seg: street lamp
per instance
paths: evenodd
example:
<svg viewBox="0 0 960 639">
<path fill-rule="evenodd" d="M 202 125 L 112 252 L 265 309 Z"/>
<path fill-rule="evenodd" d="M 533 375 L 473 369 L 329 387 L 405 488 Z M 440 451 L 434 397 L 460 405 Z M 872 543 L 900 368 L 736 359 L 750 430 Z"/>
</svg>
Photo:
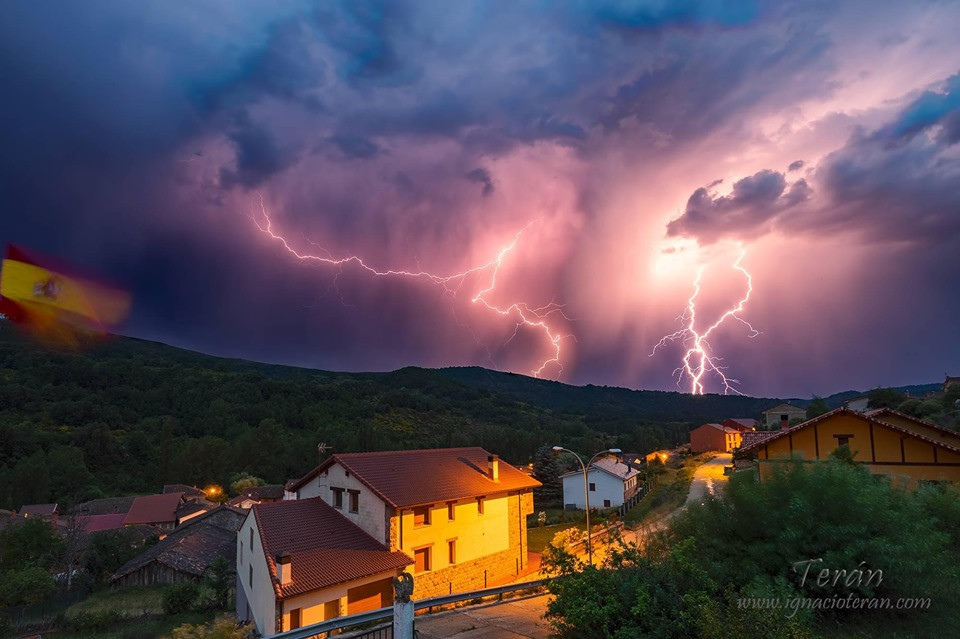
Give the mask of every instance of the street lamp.
<svg viewBox="0 0 960 639">
<path fill-rule="evenodd" d="M 577 460 L 581 466 L 584 478 L 585 502 L 587 537 L 587 545 L 589 562 L 591 566 L 593 565 L 592 556 L 592 547 L 590 521 L 589 492 L 588 479 L 588 468 L 597 457 L 610 454 L 619 455 L 622 451 L 618 448 L 612 448 L 596 453 L 585 466 L 579 455 L 568 449 L 558 446 L 552 446 L 553 452 L 566 452 L 572 454 Z"/>
</svg>

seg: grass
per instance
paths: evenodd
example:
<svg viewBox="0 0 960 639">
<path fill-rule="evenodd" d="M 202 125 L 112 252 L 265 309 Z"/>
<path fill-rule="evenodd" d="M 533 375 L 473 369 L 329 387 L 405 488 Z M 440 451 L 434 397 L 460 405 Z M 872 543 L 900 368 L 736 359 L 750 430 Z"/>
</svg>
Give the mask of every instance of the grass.
<svg viewBox="0 0 960 639">
<path fill-rule="evenodd" d="M 206 612 L 195 612 L 142 619 L 133 618 L 124 620 L 107 629 L 85 632 L 60 631 L 52 635 L 57 639 L 157 639 L 170 635 L 173 629 L 183 624 L 197 624 L 208 623 L 213 620 L 215 615 L 213 611 Z"/>
<path fill-rule="evenodd" d="M 93 614 L 108 611 L 114 611 L 123 616 L 138 616 L 148 614 L 162 614 L 162 596 L 165 586 L 151 586 L 147 587 L 131 587 L 115 590 L 102 590 L 94 593 L 86 599 L 71 606 L 66 612 L 67 617 L 73 617 L 79 614 Z"/>
<path fill-rule="evenodd" d="M 535 552 L 540 553 L 559 531 L 569 528 L 576 527 L 585 532 L 587 526 L 582 522 L 580 523 L 568 523 L 558 524 L 550 526 L 529 528 L 527 532 L 528 538 L 528 548 L 530 552 Z"/>
<path fill-rule="evenodd" d="M 629 524 L 649 523 L 658 520 L 679 508 L 685 503 L 692 481 L 695 469 L 713 458 L 716 454 L 711 452 L 693 456 L 683 457 L 677 456 L 671 457 L 666 466 L 663 473 L 659 475 L 658 483 L 645 498 L 625 515 L 625 522 Z"/>
</svg>

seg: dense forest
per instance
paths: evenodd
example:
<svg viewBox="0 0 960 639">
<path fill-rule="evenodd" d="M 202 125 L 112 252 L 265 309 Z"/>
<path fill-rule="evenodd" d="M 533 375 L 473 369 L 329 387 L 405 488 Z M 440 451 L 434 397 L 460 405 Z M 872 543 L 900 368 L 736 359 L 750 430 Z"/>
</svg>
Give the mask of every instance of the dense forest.
<svg viewBox="0 0 960 639">
<path fill-rule="evenodd" d="M 158 491 L 164 483 L 226 484 L 243 472 L 277 483 L 302 475 L 317 463 L 317 443 L 326 442 L 336 452 L 448 446 L 482 446 L 515 463 L 527 463 L 541 444 L 558 443 L 583 452 L 614 446 L 640 453 L 682 442 L 693 425 L 730 416 L 752 416 L 779 400 L 742 397 L 704 396 L 598 387 L 577 387 L 475 368 L 437 370 L 408 368 L 389 373 L 336 373 L 212 357 L 138 339 L 116 337 L 70 351 L 50 349 L 31 341 L 6 323 L 0 323 L 0 508 L 53 501 L 68 505 L 94 497 Z"/>
</svg>

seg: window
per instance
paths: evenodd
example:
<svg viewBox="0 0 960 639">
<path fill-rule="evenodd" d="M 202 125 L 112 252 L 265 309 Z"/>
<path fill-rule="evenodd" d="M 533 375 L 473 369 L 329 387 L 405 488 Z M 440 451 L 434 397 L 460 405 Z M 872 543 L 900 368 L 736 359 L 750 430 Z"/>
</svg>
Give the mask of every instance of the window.
<svg viewBox="0 0 960 639">
<path fill-rule="evenodd" d="M 333 505 L 335 508 L 342 509 L 343 507 L 343 495 L 344 489 L 336 487 L 330 487 L 332 492 L 334 501 Z"/>
<path fill-rule="evenodd" d="M 785 421 L 789 421 L 789 415 L 785 414 L 781 414 L 780 416 L 780 420 L 781 422 Z"/>
<path fill-rule="evenodd" d="M 248 583 L 251 588 L 253 587 L 253 568 L 252 563 L 249 567 L 248 574 Z"/>
<path fill-rule="evenodd" d="M 357 513 L 359 510 L 359 498 L 360 490 L 349 490 L 349 506 L 350 512 Z"/>
<path fill-rule="evenodd" d="M 456 502 L 447 502 L 448 521 L 455 521 L 455 516 Z"/>
<path fill-rule="evenodd" d="M 448 563 L 452 565 L 456 563 L 456 540 L 454 539 L 452 540 L 448 540 Z"/>
<path fill-rule="evenodd" d="M 423 506 L 413 509 L 414 517 L 414 526 L 423 526 L 430 525 L 431 521 L 430 506 Z"/>
<path fill-rule="evenodd" d="M 591 482 L 589 484 L 589 491 L 591 492 L 595 492 L 596 490 L 595 483 Z"/>
<path fill-rule="evenodd" d="M 429 546 L 424 548 L 416 549 L 414 550 L 415 568 L 415 573 L 425 572 L 431 570 L 431 563 L 430 550 Z"/>
<path fill-rule="evenodd" d="M 607 508 L 611 507 L 611 502 L 609 499 L 605 499 L 603 503 L 604 503 L 604 507 Z"/>
<path fill-rule="evenodd" d="M 243 546 L 242 539 L 239 544 L 239 562 L 242 563 L 243 561 Z"/>
<path fill-rule="evenodd" d="M 477 503 L 477 513 L 481 515 L 484 514 L 484 498 L 482 497 L 478 497 L 476 501 Z"/>
<path fill-rule="evenodd" d="M 249 530 L 249 538 L 251 550 L 252 550 L 254 546 L 253 537 L 253 530 L 252 526 Z"/>
<path fill-rule="evenodd" d="M 837 439 L 838 447 L 843 446 L 848 446 L 849 444 L 849 436 L 838 436 Z"/>
<path fill-rule="evenodd" d="M 297 608 L 290 611 L 290 630 L 296 629 L 301 627 L 301 608 Z"/>
</svg>

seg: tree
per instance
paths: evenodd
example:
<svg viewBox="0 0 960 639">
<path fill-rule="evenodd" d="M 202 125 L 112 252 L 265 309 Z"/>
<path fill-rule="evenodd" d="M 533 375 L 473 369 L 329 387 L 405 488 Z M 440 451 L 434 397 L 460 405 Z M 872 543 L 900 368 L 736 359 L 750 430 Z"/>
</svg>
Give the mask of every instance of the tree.
<svg viewBox="0 0 960 639">
<path fill-rule="evenodd" d="M 829 407 L 823 398 L 814 395 L 811 402 L 806 409 L 806 418 L 809 420 L 829 412 Z"/>
<path fill-rule="evenodd" d="M 232 573 L 229 562 L 224 556 L 218 556 L 211 564 L 206 577 L 206 584 L 213 592 L 216 606 L 220 609 L 226 609 L 228 606 L 228 602 L 232 579 Z"/>
<path fill-rule="evenodd" d="M 156 542 L 156 537 L 144 538 L 138 531 L 128 528 L 98 532 L 91 535 L 87 552 L 86 569 L 98 583 L 104 583 L 125 563 L 141 553 Z"/>
<path fill-rule="evenodd" d="M 266 482 L 262 479 L 244 472 L 232 475 L 231 477 L 230 490 L 233 495 L 239 495 L 244 491 L 253 487 L 265 485 Z"/>
<path fill-rule="evenodd" d="M 47 569 L 53 567 L 63 550 L 64 542 L 47 521 L 36 519 L 27 519 L 9 526 L 0 532 L 0 568 L 5 569 L 35 566 Z"/>
<path fill-rule="evenodd" d="M 534 477 L 544 485 L 538 489 L 538 496 L 540 503 L 558 503 L 562 501 L 562 483 L 560 479 L 560 466 L 555 453 L 550 445 L 543 445 L 536 452 L 533 464 Z"/>
<path fill-rule="evenodd" d="M 55 589 L 55 583 L 50 573 L 44 569 L 36 566 L 27 566 L 4 572 L 0 578 L 0 604 L 7 606 L 27 605 L 41 602 L 54 593 Z"/>
<path fill-rule="evenodd" d="M 878 388 L 868 392 L 868 408 L 872 409 L 881 408 L 895 408 L 901 404 L 908 398 L 902 393 L 891 388 Z"/>
</svg>

